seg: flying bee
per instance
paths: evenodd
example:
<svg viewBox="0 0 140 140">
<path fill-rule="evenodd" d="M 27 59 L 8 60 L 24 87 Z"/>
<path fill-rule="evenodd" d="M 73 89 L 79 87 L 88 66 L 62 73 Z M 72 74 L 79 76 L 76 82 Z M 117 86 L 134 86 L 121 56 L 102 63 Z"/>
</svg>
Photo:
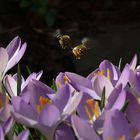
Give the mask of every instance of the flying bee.
<svg viewBox="0 0 140 140">
<path fill-rule="evenodd" d="M 72 49 L 72 52 L 76 58 L 76 59 L 80 59 L 82 56 L 86 54 L 87 50 L 87 44 L 89 40 L 88 38 L 84 38 L 81 42 L 82 43 L 76 46 Z"/>
<path fill-rule="evenodd" d="M 69 35 L 62 35 L 60 30 L 58 30 L 60 29 L 56 30 L 56 32 L 55 36 L 59 39 L 59 43 L 62 49 L 65 49 L 69 47 L 70 49 L 72 45 L 72 43 L 71 39 Z"/>
</svg>

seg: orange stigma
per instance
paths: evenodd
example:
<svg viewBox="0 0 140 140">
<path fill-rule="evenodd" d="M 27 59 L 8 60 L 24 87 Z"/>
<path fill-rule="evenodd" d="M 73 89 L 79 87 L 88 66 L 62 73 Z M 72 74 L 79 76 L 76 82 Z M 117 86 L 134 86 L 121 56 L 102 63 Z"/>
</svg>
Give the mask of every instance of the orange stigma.
<svg viewBox="0 0 140 140">
<path fill-rule="evenodd" d="M 39 105 L 36 106 L 36 109 L 38 113 L 43 109 L 45 105 L 51 103 L 51 102 L 48 98 L 41 96 L 40 95 L 39 101 Z"/>
</svg>

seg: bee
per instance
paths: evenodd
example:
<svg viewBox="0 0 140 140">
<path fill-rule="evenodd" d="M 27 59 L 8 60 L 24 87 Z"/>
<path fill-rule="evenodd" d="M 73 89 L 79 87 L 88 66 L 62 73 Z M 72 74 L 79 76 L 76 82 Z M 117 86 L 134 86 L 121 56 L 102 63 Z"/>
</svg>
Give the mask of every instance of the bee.
<svg viewBox="0 0 140 140">
<path fill-rule="evenodd" d="M 69 48 L 67 47 L 71 48 L 72 44 L 72 41 L 69 35 L 62 35 L 60 30 L 58 30 L 60 29 L 56 30 L 56 32 L 55 36 L 59 39 L 59 43 L 61 48 L 64 49 Z"/>
<path fill-rule="evenodd" d="M 88 38 L 84 38 L 81 42 L 82 43 L 76 46 L 72 49 L 72 52 L 76 59 L 80 59 L 82 56 L 86 54 L 87 50 L 87 42 L 90 40 Z"/>
</svg>

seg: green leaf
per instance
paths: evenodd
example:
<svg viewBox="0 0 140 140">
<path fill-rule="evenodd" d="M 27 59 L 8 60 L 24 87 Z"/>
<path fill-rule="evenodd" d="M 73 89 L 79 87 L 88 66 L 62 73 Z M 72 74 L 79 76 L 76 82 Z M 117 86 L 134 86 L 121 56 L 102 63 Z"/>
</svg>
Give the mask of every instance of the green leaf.
<svg viewBox="0 0 140 140">
<path fill-rule="evenodd" d="M 21 76 L 20 65 L 18 64 L 17 77 L 17 95 L 19 95 L 21 91 Z"/>
<path fill-rule="evenodd" d="M 54 79 L 53 79 L 51 87 L 54 91 L 57 91 L 57 87 Z"/>
<path fill-rule="evenodd" d="M 104 86 L 102 93 L 100 104 L 100 109 L 102 110 L 104 108 L 105 104 L 105 88 Z"/>
<path fill-rule="evenodd" d="M 119 70 L 121 70 L 122 58 L 120 58 L 118 66 Z"/>
<path fill-rule="evenodd" d="M 31 71 L 28 65 L 26 65 L 26 68 L 29 75 L 31 74 Z"/>
<path fill-rule="evenodd" d="M 126 112 L 125 111 L 129 103 L 129 100 L 127 100 L 124 104 L 124 105 L 121 109 L 122 112 Z"/>
</svg>

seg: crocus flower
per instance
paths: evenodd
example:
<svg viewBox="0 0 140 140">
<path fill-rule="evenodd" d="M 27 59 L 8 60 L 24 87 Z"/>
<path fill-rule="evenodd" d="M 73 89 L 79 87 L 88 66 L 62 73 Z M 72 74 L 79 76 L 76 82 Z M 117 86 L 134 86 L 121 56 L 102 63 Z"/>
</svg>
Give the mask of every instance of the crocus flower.
<svg viewBox="0 0 140 140">
<path fill-rule="evenodd" d="M 3 60 L 1 61 L 0 62 L 0 91 L 2 91 L 1 83 L 4 76 L 7 71 L 17 64 L 22 57 L 26 49 L 26 45 L 27 46 L 25 42 L 22 46 L 21 43 L 21 41 L 19 37 L 15 37 L 9 44 L 6 48 L 0 48 L 0 60 Z"/>
<path fill-rule="evenodd" d="M 126 93 L 124 89 L 123 90 L 122 85 L 118 85 L 120 86 L 114 88 L 114 89 L 111 93 L 106 102 L 108 102 L 102 106 L 101 103 L 100 101 L 100 103 L 89 96 L 84 96 L 83 94 L 83 97 L 80 103 L 77 108 L 77 112 L 80 117 L 86 121 L 90 122 L 91 123 L 97 123 L 104 122 L 104 115 L 106 111 L 111 110 L 117 110 L 115 109 L 121 110 L 123 107 L 126 101 Z M 101 125 L 100 127 L 102 127 Z"/>
<path fill-rule="evenodd" d="M 9 95 L 10 93 L 11 98 L 13 96 L 17 96 L 17 74 L 16 74 L 12 76 L 10 75 L 6 75 L 3 80 L 4 85 L 8 93 Z M 32 79 L 39 80 L 41 77 L 43 73 L 43 71 L 41 71 L 38 73 L 32 72 L 34 73 L 30 74 L 26 80 L 23 78 L 23 76 L 21 76 L 22 78 L 21 83 L 21 93 L 23 91 L 26 86 L 27 86 L 30 81 L 32 81 Z"/>
<path fill-rule="evenodd" d="M 47 140 L 52 140 L 54 136 L 55 131 L 58 125 L 63 121 L 70 115 L 75 111 L 82 97 L 82 93 L 74 92 L 74 89 L 68 85 L 65 85 L 58 89 L 56 93 L 51 89 L 40 81 L 32 80 L 25 89 L 24 92 L 21 97 L 13 97 L 12 100 L 12 104 L 14 108 L 14 110 L 13 114 L 16 121 L 20 123 L 30 127 L 37 128 L 46 136 Z"/>
<path fill-rule="evenodd" d="M 2 79 L 5 73 L 15 65 L 17 64 L 22 57 L 26 49 L 26 45 L 27 46 L 25 42 L 22 46 L 21 43 L 21 41 L 19 37 L 15 37 L 8 45 L 6 48 L 0 48 L 0 57 L 2 61 L 1 60 L 0 66 L 0 78 Z"/>
<path fill-rule="evenodd" d="M 98 70 L 98 71 L 94 73 L 93 78 L 92 80 L 91 78 L 91 80 L 93 84 L 93 90 L 95 90 L 95 91 L 101 98 L 104 87 L 105 89 L 105 93 L 106 99 L 109 97 L 114 88 L 115 87 L 120 86 L 118 85 L 122 84 L 122 87 L 125 88 L 129 80 L 130 68 L 130 67 L 127 63 L 122 72 L 123 73 L 117 72 L 119 71 L 116 67 L 112 65 L 107 61 L 108 62 L 104 61 L 101 64 L 102 67 L 100 69 L 102 70 Z M 90 76 L 88 77 L 91 77 L 91 73 Z"/>
<path fill-rule="evenodd" d="M 72 124 L 75 134 L 79 140 L 83 139 L 84 140 L 94 140 L 92 139 L 101 140 L 132 140 L 133 138 L 131 134 L 131 128 L 130 130 L 129 125 L 123 113 L 117 110 L 112 110 L 114 111 L 108 111 L 105 115 L 105 120 L 103 128 L 103 130 L 102 134 L 100 134 L 97 132 L 95 130 L 94 126 L 89 124 L 85 121 L 80 118 L 81 117 L 75 116 L 77 115 L 72 116 Z"/>
</svg>

